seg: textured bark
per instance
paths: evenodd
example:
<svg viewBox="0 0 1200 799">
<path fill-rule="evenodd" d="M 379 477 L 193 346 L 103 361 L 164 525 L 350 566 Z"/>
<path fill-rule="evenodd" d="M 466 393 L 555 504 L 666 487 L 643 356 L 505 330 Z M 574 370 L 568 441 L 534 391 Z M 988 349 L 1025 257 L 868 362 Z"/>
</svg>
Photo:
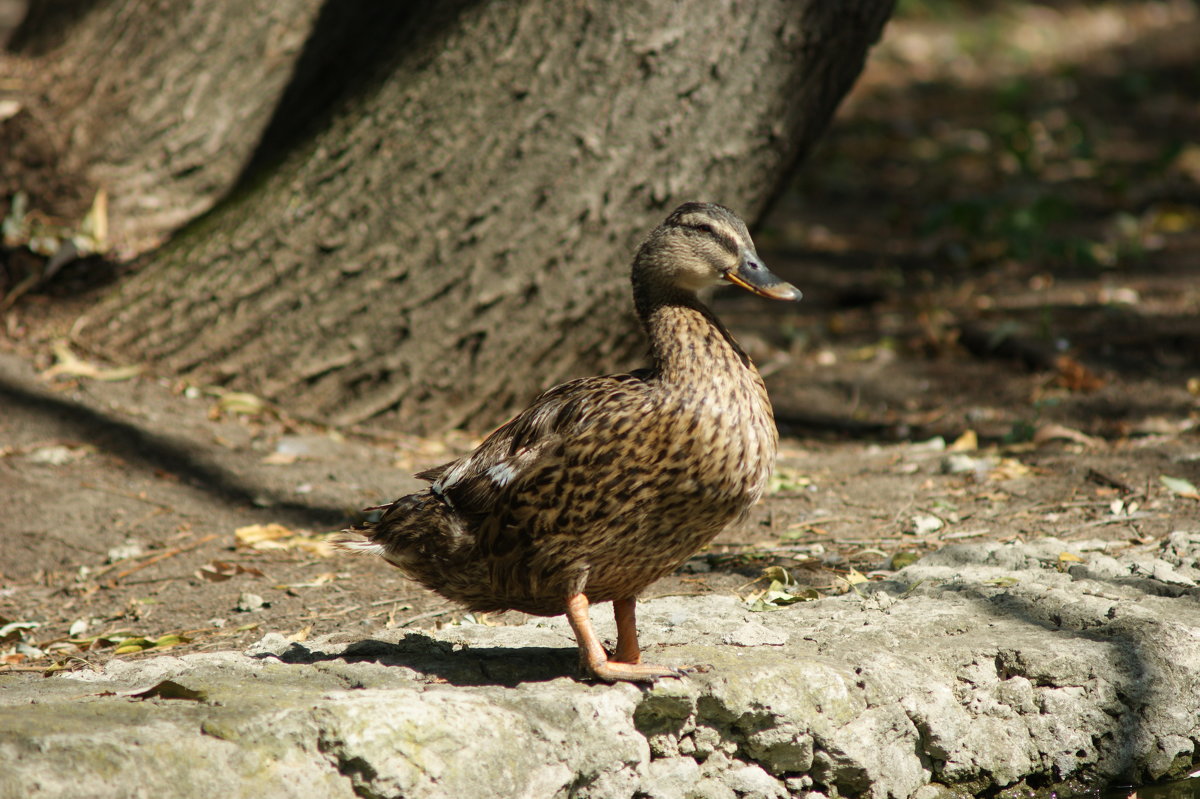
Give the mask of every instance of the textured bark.
<svg viewBox="0 0 1200 799">
<path fill-rule="evenodd" d="M 637 239 L 681 200 L 723 201 L 751 220 L 760 214 L 856 77 L 891 8 L 891 0 L 751 0 L 608 3 L 498 0 L 418 15 L 390 45 L 395 56 L 375 83 L 343 106 L 321 133 L 171 243 L 94 313 L 87 333 L 98 346 L 190 377 L 253 391 L 302 412 L 346 423 L 390 412 L 409 430 L 493 424 L 553 381 L 628 363 L 641 341 L 629 311 L 627 266 Z"/>
<path fill-rule="evenodd" d="M 38 0 L 11 44 L 14 51 L 37 60 L 39 91 L 25 101 L 31 107 L 2 130 L 7 148 L 25 156 L 2 167 L 6 194 L 21 188 L 31 192 L 35 208 L 54 216 L 77 219 L 98 188 L 108 194 L 111 237 L 122 252 L 139 251 L 212 206 L 232 186 L 256 148 L 290 78 L 324 0 L 243 0 L 239 2 L 199 3 L 194 0 Z M 35 172 L 54 176 L 39 182 Z"/>
</svg>

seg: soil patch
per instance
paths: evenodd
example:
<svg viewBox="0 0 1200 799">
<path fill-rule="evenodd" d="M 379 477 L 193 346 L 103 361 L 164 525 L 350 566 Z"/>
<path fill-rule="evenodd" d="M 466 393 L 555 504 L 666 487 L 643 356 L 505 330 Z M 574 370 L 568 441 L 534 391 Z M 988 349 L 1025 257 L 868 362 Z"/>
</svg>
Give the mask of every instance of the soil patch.
<svg viewBox="0 0 1200 799">
<path fill-rule="evenodd" d="M 1172 4 L 1170 20 L 1144 14 L 1140 5 L 1095 10 L 1061 4 L 988 11 L 982 20 L 894 22 L 863 80 L 798 184 L 758 235 L 766 262 L 806 293 L 801 305 L 784 308 L 741 294 L 720 295 L 715 305 L 766 374 L 784 441 L 773 490 L 744 524 L 729 531 L 648 595 L 724 593 L 752 602 L 785 569 L 795 592 L 817 597 L 843 592 L 952 542 L 1043 537 L 1141 542 L 1200 527 L 1200 393 L 1200 174 L 1194 140 L 1197 81 L 1192 47 L 1200 24 L 1193 8 Z M 409 475 L 470 450 L 472 435 L 417 440 L 393 429 L 336 429 L 283 414 L 250 397 L 120 369 L 140 365 L 94 363 L 69 344 L 71 325 L 89 307 L 89 295 L 51 284 L 30 292 L 4 313 L 0 365 L 0 671 L 73 667 L 160 651 L 240 648 L 272 631 L 299 640 L 335 632 L 357 641 L 375 627 L 431 627 L 456 623 L 463 613 L 375 560 L 327 556 L 318 537 L 353 521 L 358 508 L 389 500 L 420 485 Z M 964 54 L 955 30 L 999 28 L 998 41 L 1034 22 L 1049 42 L 1015 54 L 989 45 Z M 1126 14 L 1121 41 L 1104 42 L 1103 14 Z M 1055 31 L 1084 49 L 1054 48 Z"/>
</svg>

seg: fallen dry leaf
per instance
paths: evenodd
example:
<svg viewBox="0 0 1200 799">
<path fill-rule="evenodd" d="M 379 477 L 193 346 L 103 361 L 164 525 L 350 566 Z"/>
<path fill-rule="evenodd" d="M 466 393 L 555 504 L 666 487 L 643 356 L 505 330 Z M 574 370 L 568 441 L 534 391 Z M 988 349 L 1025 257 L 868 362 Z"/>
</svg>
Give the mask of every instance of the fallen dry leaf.
<svg viewBox="0 0 1200 799">
<path fill-rule="evenodd" d="M 94 650 L 106 646 L 114 646 L 113 655 L 131 654 L 152 649 L 164 649 L 183 644 L 190 643 L 191 639 L 179 634 L 166 634 L 153 639 L 135 635 L 127 631 L 116 631 L 96 636 L 69 639 L 70 644 L 84 651 Z"/>
<path fill-rule="evenodd" d="M 277 523 L 265 524 L 257 524 L 240 527 L 235 530 L 235 536 L 240 545 L 254 547 L 265 542 L 277 541 L 297 535 L 298 532 Z"/>
<path fill-rule="evenodd" d="M 1138 435 L 1176 435 L 1187 432 L 1196 426 L 1196 421 L 1188 418 L 1178 418 L 1159 416 L 1151 416 L 1143 419 L 1132 424 L 1129 429 L 1130 433 Z"/>
<path fill-rule="evenodd" d="M 989 477 L 996 480 L 1004 480 L 1015 479 L 1028 476 L 1032 471 L 1029 467 L 1020 461 L 1012 458 L 1002 458 L 990 474 Z"/>
<path fill-rule="evenodd" d="M 9 621 L 0 617 L 0 643 L 6 643 L 14 640 L 18 641 L 22 639 L 24 631 L 36 629 L 41 626 L 41 622 L 29 621 Z"/>
<path fill-rule="evenodd" d="M 1066 572 L 1072 564 L 1084 562 L 1082 557 L 1068 551 L 1063 551 L 1059 553 L 1057 560 L 1057 569 L 1062 572 Z"/>
<path fill-rule="evenodd" d="M 250 574 L 257 577 L 266 577 L 260 569 L 244 566 L 240 564 L 217 560 L 214 560 L 198 569 L 196 575 L 210 582 L 224 582 L 239 574 Z"/>
<path fill-rule="evenodd" d="M 122 367 L 108 368 L 99 367 L 78 357 L 71 351 L 69 343 L 65 340 L 58 340 L 52 344 L 52 351 L 56 359 L 56 363 L 38 375 L 41 379 L 49 381 L 61 376 L 86 378 L 109 382 L 129 380 L 142 372 L 143 367 L 139 365 Z"/>
<path fill-rule="evenodd" d="M 235 529 L 235 533 L 239 546 L 245 546 L 257 550 L 299 549 L 321 557 L 327 557 L 333 554 L 333 548 L 324 538 L 310 535 L 305 532 L 293 530 L 277 523 L 264 525 L 256 524 Z"/>
<path fill-rule="evenodd" d="M 977 433 L 973 430 L 967 430 L 958 437 L 947 449 L 951 452 L 961 452 L 976 451 L 978 448 L 978 438 Z"/>
<path fill-rule="evenodd" d="M 1144 223 L 1151 232 L 1173 234 L 1189 232 L 1200 229 L 1200 211 L 1190 205 L 1172 204 L 1161 204 L 1153 207 L 1145 214 Z"/>
<path fill-rule="evenodd" d="M 854 585 L 869 582 L 868 578 L 857 570 L 852 567 L 848 570 L 847 574 L 844 578 L 849 585 Z"/>
<path fill-rule="evenodd" d="M 1105 386 L 1105 381 L 1078 361 L 1066 355 L 1061 355 L 1055 361 L 1055 366 L 1058 372 L 1058 382 L 1070 391 L 1090 392 L 1098 390 Z"/>
<path fill-rule="evenodd" d="M 1160 475 L 1159 479 L 1160 483 L 1172 493 L 1185 498 L 1200 500 L 1200 490 L 1194 484 L 1187 480 L 1182 478 L 1177 478 L 1165 475 Z"/>
<path fill-rule="evenodd" d="M 1068 440 L 1082 445 L 1089 448 L 1097 448 L 1103 445 L 1103 440 L 1086 434 L 1078 430 L 1053 423 L 1043 425 L 1034 433 L 1033 442 L 1039 446 L 1055 440 Z"/>
<path fill-rule="evenodd" d="M 120 695 L 138 699 L 149 699 L 153 698 L 194 701 L 204 702 L 207 698 L 207 694 L 202 690 L 194 690 L 171 680 L 164 680 L 148 689 L 131 692 L 125 692 Z"/>
<path fill-rule="evenodd" d="M 306 642 L 312 629 L 312 625 L 310 624 L 291 634 L 287 636 L 287 640 L 295 642 Z"/>
<path fill-rule="evenodd" d="M 224 391 L 218 389 L 219 397 L 215 405 L 210 409 L 209 418 L 218 419 L 225 413 L 247 416 L 255 416 L 270 410 L 269 404 L 258 396 L 245 392 Z"/>
</svg>

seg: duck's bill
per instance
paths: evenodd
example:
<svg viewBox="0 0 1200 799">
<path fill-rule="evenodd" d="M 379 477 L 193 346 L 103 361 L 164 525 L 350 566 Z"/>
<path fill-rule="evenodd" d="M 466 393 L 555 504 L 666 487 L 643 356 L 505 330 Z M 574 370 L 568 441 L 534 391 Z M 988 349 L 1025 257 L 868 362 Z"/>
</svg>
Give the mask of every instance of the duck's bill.
<svg viewBox="0 0 1200 799">
<path fill-rule="evenodd" d="M 789 301 L 797 301 L 801 299 L 802 295 L 801 291 L 792 285 L 780 279 L 759 263 L 752 267 L 744 262 L 738 269 L 728 272 L 725 276 L 726 280 L 748 291 L 770 299 Z"/>
</svg>

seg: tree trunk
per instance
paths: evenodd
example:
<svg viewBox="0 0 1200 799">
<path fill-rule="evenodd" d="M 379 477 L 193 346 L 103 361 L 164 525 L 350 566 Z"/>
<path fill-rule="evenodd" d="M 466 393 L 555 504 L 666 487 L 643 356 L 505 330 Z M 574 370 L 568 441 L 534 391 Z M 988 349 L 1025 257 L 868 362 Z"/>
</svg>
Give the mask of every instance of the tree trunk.
<svg viewBox="0 0 1200 799">
<path fill-rule="evenodd" d="M 232 186 L 258 144 L 314 25 L 322 0 L 243 0 L 239 2 L 198 3 L 193 0 L 35 0 L 9 47 L 16 53 L 34 59 L 38 69 L 22 100 L 26 110 L 0 128 L 0 147 L 16 155 L 0 167 L 0 187 L 5 195 L 25 190 L 37 211 L 65 220 L 78 220 L 101 187 L 107 192 L 111 238 L 121 253 L 139 252 L 210 207 Z"/>
<path fill-rule="evenodd" d="M 493 0 L 420 14 L 388 44 L 394 56 L 376 80 L 340 107 L 320 133 L 171 242 L 93 312 L 85 334 L 97 347 L 202 381 L 255 392 L 304 414 L 348 423 L 387 413 L 406 431 L 492 425 L 555 381 L 614 367 L 628 368 L 642 341 L 629 312 L 628 263 L 638 239 L 679 202 L 691 199 L 722 201 L 754 220 L 783 184 L 790 168 L 816 137 L 853 81 L 892 7 L 892 0 L 690 0 L 604 4 L 550 0 Z"/>
</svg>

